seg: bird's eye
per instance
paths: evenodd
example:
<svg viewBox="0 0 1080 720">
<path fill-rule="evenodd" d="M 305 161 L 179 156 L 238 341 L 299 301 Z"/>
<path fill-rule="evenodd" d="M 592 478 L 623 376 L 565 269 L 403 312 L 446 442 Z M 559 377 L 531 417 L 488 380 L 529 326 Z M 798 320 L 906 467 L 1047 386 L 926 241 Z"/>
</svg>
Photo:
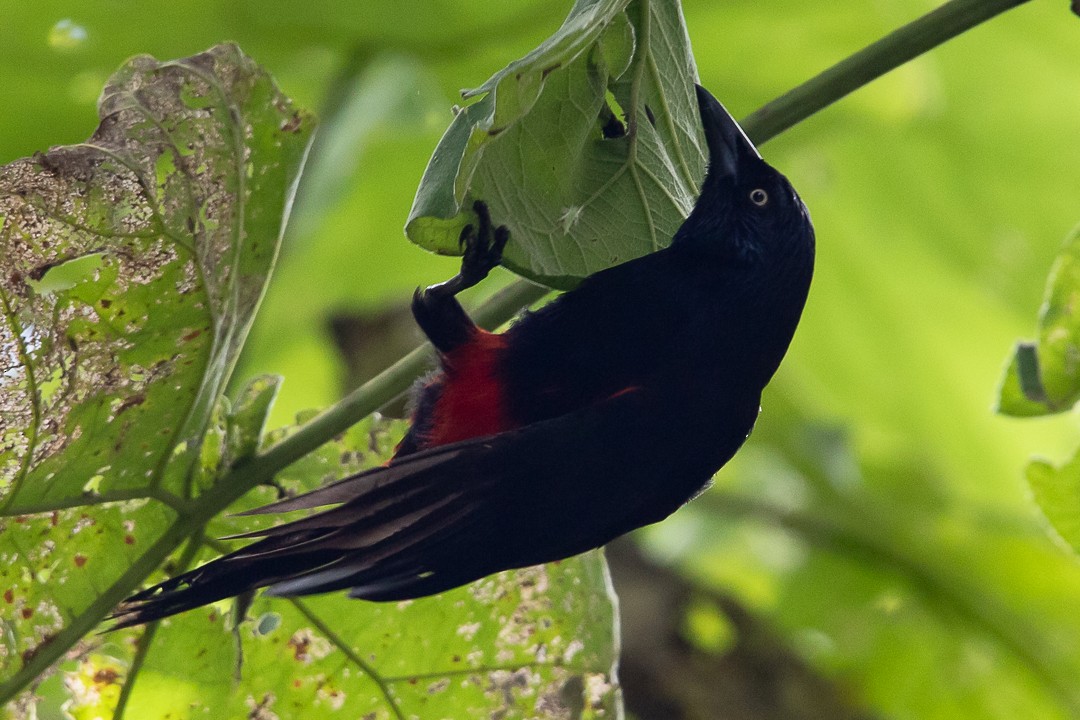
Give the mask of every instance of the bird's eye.
<svg viewBox="0 0 1080 720">
<path fill-rule="evenodd" d="M 751 191 L 749 197 L 752 203 L 759 207 L 765 206 L 768 202 L 769 198 L 767 192 L 764 190 L 759 188 Z"/>
</svg>

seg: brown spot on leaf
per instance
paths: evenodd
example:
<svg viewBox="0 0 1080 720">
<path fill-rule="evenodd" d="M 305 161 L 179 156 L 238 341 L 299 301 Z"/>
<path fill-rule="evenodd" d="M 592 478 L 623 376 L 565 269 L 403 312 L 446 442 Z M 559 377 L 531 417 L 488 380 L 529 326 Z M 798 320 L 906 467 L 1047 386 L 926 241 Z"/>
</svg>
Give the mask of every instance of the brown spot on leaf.
<svg viewBox="0 0 1080 720">
<path fill-rule="evenodd" d="M 84 567 L 87 561 L 87 556 L 80 554 L 76 554 L 73 559 L 75 565 L 80 568 Z"/>
<path fill-rule="evenodd" d="M 103 668 L 96 671 L 93 677 L 94 682 L 98 684 L 114 684 L 119 678 L 119 673 L 113 668 Z"/>
<path fill-rule="evenodd" d="M 29 619 L 33 616 L 34 612 L 32 608 L 28 607 L 23 607 L 20 612 L 23 619 Z"/>
<path fill-rule="evenodd" d="M 30 278 L 36 281 L 41 281 L 48 270 L 65 263 L 67 258 L 42 264 L 30 270 L 28 274 Z"/>
<path fill-rule="evenodd" d="M 116 409 L 115 415 L 118 415 L 128 409 L 142 404 L 145 400 L 145 395 L 141 393 L 137 393 L 125 399 Z"/>
<path fill-rule="evenodd" d="M 308 650 L 310 646 L 310 637 L 297 633 L 290 638 L 288 645 L 293 648 L 294 658 L 298 661 L 304 662 L 308 660 Z"/>
<path fill-rule="evenodd" d="M 280 127 L 283 132 L 294 133 L 299 129 L 302 123 L 302 119 L 300 113 L 296 112 Z"/>
<path fill-rule="evenodd" d="M 4 599 L 8 604 L 12 604 L 14 600 L 14 594 L 13 590 L 9 588 L 5 591 L 3 595 Z"/>
</svg>

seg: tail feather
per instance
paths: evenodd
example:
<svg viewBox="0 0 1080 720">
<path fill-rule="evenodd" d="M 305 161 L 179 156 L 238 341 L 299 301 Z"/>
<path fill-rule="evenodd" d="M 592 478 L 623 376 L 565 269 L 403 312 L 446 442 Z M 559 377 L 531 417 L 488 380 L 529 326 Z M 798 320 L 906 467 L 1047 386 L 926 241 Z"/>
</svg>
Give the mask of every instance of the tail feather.
<svg viewBox="0 0 1080 720">
<path fill-rule="evenodd" d="M 383 498 L 396 498 L 402 489 L 402 481 L 416 478 L 429 469 L 449 462 L 462 453 L 465 447 L 445 446 L 428 451 L 411 454 L 386 466 L 379 467 L 348 477 L 307 493 L 239 513 L 243 516 L 278 513 L 313 508 L 359 500 L 370 502 Z"/>
<path fill-rule="evenodd" d="M 300 571 L 318 566 L 332 559 L 328 557 L 320 558 L 307 554 L 290 557 L 270 556 L 253 561 L 234 561 L 229 555 L 135 594 L 118 607 L 111 618 L 116 621 L 111 629 L 118 629 L 149 622 L 255 590 L 265 584 L 284 579 Z"/>
<path fill-rule="evenodd" d="M 423 574 L 424 549 L 439 537 L 452 533 L 475 508 L 463 490 L 450 491 L 415 469 L 432 467 L 433 458 L 422 458 L 408 469 L 387 466 L 338 482 L 329 494 L 319 491 L 274 505 L 291 509 L 322 506 L 328 497 L 343 497 L 347 486 L 348 501 L 327 511 L 237 537 L 262 537 L 255 543 L 131 596 L 113 615 L 115 629 L 143 623 L 267 586 L 271 594 L 281 596 L 305 595 L 345 588 L 386 575 Z M 456 458 L 456 450 L 443 455 Z"/>
<path fill-rule="evenodd" d="M 397 495 L 369 504 L 362 502 L 365 498 L 297 520 L 245 533 L 230 536 L 224 539 L 243 539 L 265 537 L 279 537 L 296 533 L 321 530 L 332 531 L 347 525 L 361 530 L 367 527 L 377 527 L 415 510 L 428 506 L 432 501 L 446 497 L 445 492 L 423 485 L 401 489 Z M 459 492 L 452 497 L 459 497 Z"/>
<path fill-rule="evenodd" d="M 462 522 L 471 511 L 465 507 L 443 517 L 438 524 L 422 523 L 398 532 L 388 537 L 377 547 L 365 548 L 365 552 L 344 554 L 330 564 L 271 585 L 267 592 L 275 596 L 288 597 L 316 594 L 351 588 L 388 575 L 414 577 L 430 572 L 429 561 L 431 542 L 443 539 L 466 526 Z"/>
</svg>

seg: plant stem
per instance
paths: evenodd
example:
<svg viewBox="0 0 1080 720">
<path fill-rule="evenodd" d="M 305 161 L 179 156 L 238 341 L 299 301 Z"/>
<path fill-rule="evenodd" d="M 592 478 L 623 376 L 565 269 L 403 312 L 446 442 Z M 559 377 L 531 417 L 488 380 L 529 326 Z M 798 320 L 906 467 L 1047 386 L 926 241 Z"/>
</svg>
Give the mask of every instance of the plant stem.
<svg viewBox="0 0 1080 720">
<path fill-rule="evenodd" d="M 154 621 L 147 626 L 145 632 L 138 638 L 135 654 L 124 680 L 114 712 L 114 720 L 123 720 L 128 703 L 135 688 L 140 672 L 153 645 L 154 638 L 160 625 L 160 621 Z M 179 567 L 184 570 L 189 569 L 202 545 L 196 538 L 191 538 L 179 562 Z"/>
<path fill-rule="evenodd" d="M 894 31 L 750 114 L 741 123 L 749 136 L 757 143 L 764 143 L 815 113 L 890 71 L 962 33 L 1008 10 L 1023 4 L 1029 0 L 951 0 L 933 11 Z"/>
</svg>

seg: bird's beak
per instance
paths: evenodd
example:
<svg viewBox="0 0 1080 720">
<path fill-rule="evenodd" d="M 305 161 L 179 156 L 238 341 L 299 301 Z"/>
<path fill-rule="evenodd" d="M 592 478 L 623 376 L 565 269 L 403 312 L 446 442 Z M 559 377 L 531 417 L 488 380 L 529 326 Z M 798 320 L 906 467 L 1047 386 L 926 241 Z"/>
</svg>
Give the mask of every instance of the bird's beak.
<svg viewBox="0 0 1080 720">
<path fill-rule="evenodd" d="M 716 99 L 705 89 L 699 85 L 695 85 L 700 114 L 709 152 L 709 173 L 717 178 L 724 177 L 737 178 L 739 166 L 748 160 L 761 158 L 756 148 L 736 121 Z"/>
</svg>

